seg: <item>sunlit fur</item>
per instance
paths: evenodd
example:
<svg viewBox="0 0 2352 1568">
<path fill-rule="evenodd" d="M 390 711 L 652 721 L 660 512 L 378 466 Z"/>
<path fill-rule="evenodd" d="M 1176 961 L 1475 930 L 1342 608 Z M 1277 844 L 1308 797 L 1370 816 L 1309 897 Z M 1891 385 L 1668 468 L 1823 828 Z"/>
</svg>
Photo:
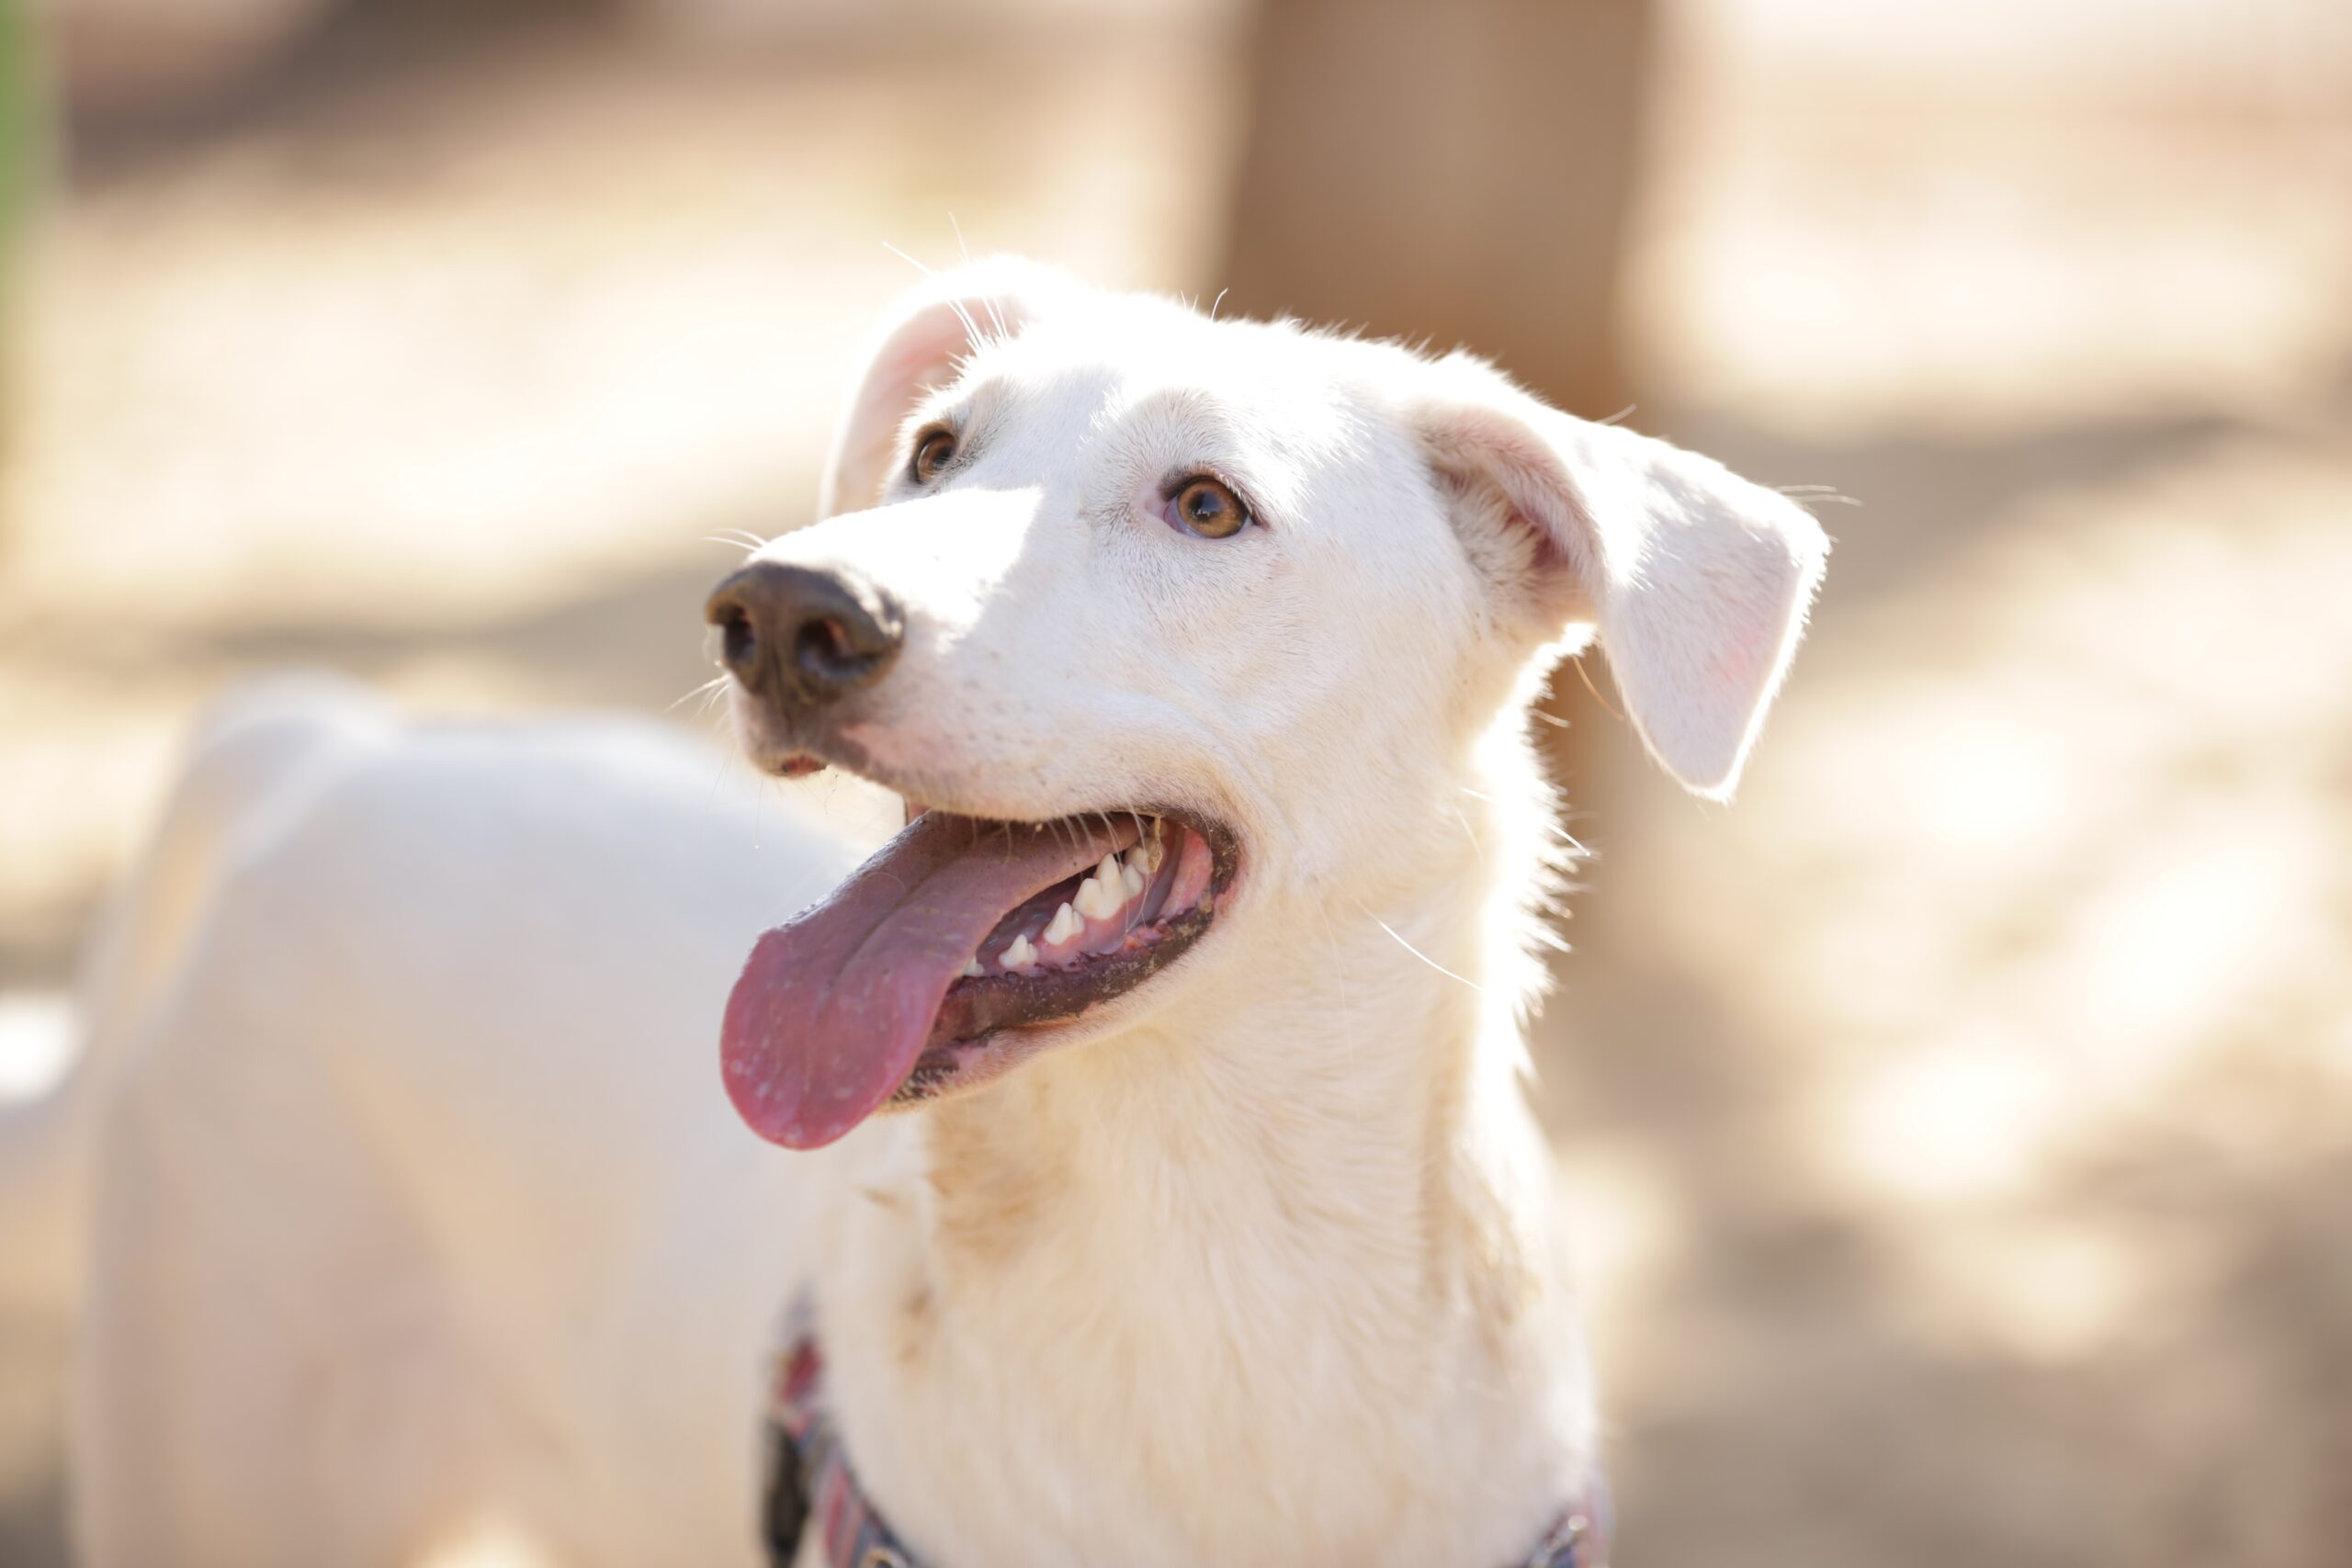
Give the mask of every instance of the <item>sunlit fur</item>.
<svg viewBox="0 0 2352 1568">
<path fill-rule="evenodd" d="M 1490 1568 L 1514 1562 L 1589 1476 L 1594 1406 L 1545 1148 L 1522 1100 L 1523 1033 L 1566 843 L 1527 737 L 1527 706 L 1554 660 L 1599 634 L 1651 749 L 1694 790 L 1727 792 L 1800 630 L 1826 546 L 1798 508 L 1687 453 L 1553 413 L 1483 366 L 1098 291 L 1023 263 L 997 262 L 928 282 L 887 322 L 836 443 L 825 522 L 763 547 L 771 559 L 864 570 L 906 604 L 908 646 L 838 739 L 876 782 L 937 807 L 1023 818 L 1151 804 L 1212 816 L 1240 836 L 1242 874 L 1206 939 L 1161 977 L 1046 1037 L 1048 1047 L 986 1090 L 876 1122 L 811 1156 L 761 1145 L 728 1112 L 714 1062 L 718 1007 L 752 938 L 838 878 L 865 844 L 818 787 L 752 808 L 728 801 L 702 752 L 646 728 L 588 724 L 461 730 L 401 725 L 348 694 L 251 698 L 216 720 L 115 929 L 93 991 L 94 1049 L 74 1093 L 100 1138 L 76 1403 L 76 1519 L 96 1565 L 383 1563 L 488 1515 L 566 1562 L 750 1565 L 762 1356 L 784 1303 L 812 1280 L 852 1461 L 881 1508 L 937 1568 L 1303 1564 Z M 1166 483 L 1200 468 L 1235 484 L 1260 523 L 1220 541 L 1186 536 L 1156 514 Z M 902 474 L 910 433 L 937 419 L 959 428 L 959 456 L 930 486 Z M 739 701 L 754 750 L 775 740 Z"/>
</svg>

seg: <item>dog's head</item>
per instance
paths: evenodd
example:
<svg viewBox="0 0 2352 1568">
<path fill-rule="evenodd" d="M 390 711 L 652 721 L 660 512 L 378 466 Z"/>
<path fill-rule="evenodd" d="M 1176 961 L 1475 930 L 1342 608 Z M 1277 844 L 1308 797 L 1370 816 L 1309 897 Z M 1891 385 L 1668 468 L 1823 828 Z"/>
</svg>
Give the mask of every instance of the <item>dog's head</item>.
<svg viewBox="0 0 2352 1568">
<path fill-rule="evenodd" d="M 831 761 L 899 791 L 910 802 L 910 827 L 821 906 L 761 940 L 728 1008 L 724 1057 L 729 1094 L 755 1131 L 795 1147 L 830 1143 L 879 1107 L 978 1086 L 1035 1052 L 1117 1028 L 1215 956 L 1285 889 L 1353 895 L 1409 876 L 1429 821 L 1461 789 L 1470 750 L 1550 659 L 1599 633 L 1632 717 L 1658 761 L 1698 794 L 1729 793 L 1796 641 L 1827 547 L 1814 519 L 1787 499 L 1662 443 L 1555 412 L 1481 363 L 1262 323 L 1214 321 L 1168 299 L 1101 292 L 1046 268 L 1000 260 L 935 278 L 894 313 L 848 409 L 825 482 L 826 522 L 773 542 L 713 593 L 742 742 L 756 762 L 787 775 Z"/>
</svg>

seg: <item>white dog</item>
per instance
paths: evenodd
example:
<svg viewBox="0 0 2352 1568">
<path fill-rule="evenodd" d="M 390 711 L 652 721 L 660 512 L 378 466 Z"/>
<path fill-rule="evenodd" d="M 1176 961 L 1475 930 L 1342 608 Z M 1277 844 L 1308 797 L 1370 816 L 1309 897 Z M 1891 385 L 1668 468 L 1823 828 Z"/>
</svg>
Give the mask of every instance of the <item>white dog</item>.
<svg viewBox="0 0 2352 1568">
<path fill-rule="evenodd" d="M 1548 410 L 1478 362 L 1201 314 L 1006 261 L 964 269 L 920 289 L 881 337 L 834 450 L 823 523 L 769 544 L 713 595 L 746 750 L 779 774 L 835 763 L 903 797 L 910 824 L 816 908 L 859 852 L 814 795 L 731 807 L 707 753 L 646 727 L 407 728 L 347 697 L 265 694 L 215 723 L 94 963 L 92 1057 L 68 1099 L 96 1134 L 73 1461 L 78 1539 L 96 1568 L 373 1568 L 493 1526 L 551 1562 L 622 1568 L 759 1562 L 763 1418 L 786 1309 L 810 1306 L 776 1470 L 818 1502 L 800 1560 L 991 1568 L 1291 1564 L 1464 1568 L 1595 1562 L 1593 1403 L 1540 1138 L 1519 1088 L 1554 829 L 1524 727 L 1547 670 L 1599 630 L 1632 717 L 1662 765 L 1702 795 L 1728 793 L 1798 637 L 1827 546 L 1804 510 L 1699 457 Z"/>
</svg>

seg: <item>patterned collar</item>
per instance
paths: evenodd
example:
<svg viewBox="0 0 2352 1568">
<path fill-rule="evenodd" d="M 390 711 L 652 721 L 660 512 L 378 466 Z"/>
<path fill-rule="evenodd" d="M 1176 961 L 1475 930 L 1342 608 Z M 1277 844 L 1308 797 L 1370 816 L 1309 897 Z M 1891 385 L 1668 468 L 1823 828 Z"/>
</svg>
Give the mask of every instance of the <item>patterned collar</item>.
<svg viewBox="0 0 2352 1568">
<path fill-rule="evenodd" d="M 768 1476 L 761 1526 L 772 1568 L 790 1568 L 806 1530 L 814 1527 L 823 1545 L 823 1568 L 921 1568 L 858 1486 L 824 1396 L 824 1369 L 806 1297 L 791 1313 L 785 1348 L 776 1359 L 768 1413 Z M 1596 1483 L 1589 1501 L 1568 1507 L 1514 1568 L 1605 1568 L 1607 1551 L 1605 1498 Z"/>
</svg>

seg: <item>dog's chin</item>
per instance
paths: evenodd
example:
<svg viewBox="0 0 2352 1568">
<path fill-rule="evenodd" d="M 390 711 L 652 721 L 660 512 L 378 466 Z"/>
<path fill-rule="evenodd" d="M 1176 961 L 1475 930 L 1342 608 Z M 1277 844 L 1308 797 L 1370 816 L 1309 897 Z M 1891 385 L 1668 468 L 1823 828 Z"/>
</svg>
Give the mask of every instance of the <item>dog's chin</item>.
<svg viewBox="0 0 2352 1568">
<path fill-rule="evenodd" d="M 791 1147 L 814 1147 L 840 1137 L 867 1116 L 977 1092 L 1046 1051 L 1096 1038 L 1142 1015 L 1170 974 L 1207 943 L 1236 894 L 1242 861 L 1240 837 L 1225 823 L 1189 809 L 1126 801 L 1038 818 L 961 810 L 930 786 L 907 811 L 908 827 L 820 904 L 760 940 L 728 1006 L 723 1051 L 729 1096 L 755 1133 Z M 909 797 L 905 783 L 831 745 L 827 753 L 764 748 L 752 760 L 766 771 L 798 777 L 830 762 Z"/>
<path fill-rule="evenodd" d="M 979 1094 L 1026 1064 L 1065 1047 L 1086 1044 L 1115 1032 L 1124 1021 L 1149 1010 L 1156 982 L 1135 1001 L 1136 992 L 1107 1001 L 1100 1008 L 1061 1022 L 1002 1028 L 972 1039 L 927 1047 L 908 1077 L 875 1114 L 877 1120 Z"/>
</svg>

